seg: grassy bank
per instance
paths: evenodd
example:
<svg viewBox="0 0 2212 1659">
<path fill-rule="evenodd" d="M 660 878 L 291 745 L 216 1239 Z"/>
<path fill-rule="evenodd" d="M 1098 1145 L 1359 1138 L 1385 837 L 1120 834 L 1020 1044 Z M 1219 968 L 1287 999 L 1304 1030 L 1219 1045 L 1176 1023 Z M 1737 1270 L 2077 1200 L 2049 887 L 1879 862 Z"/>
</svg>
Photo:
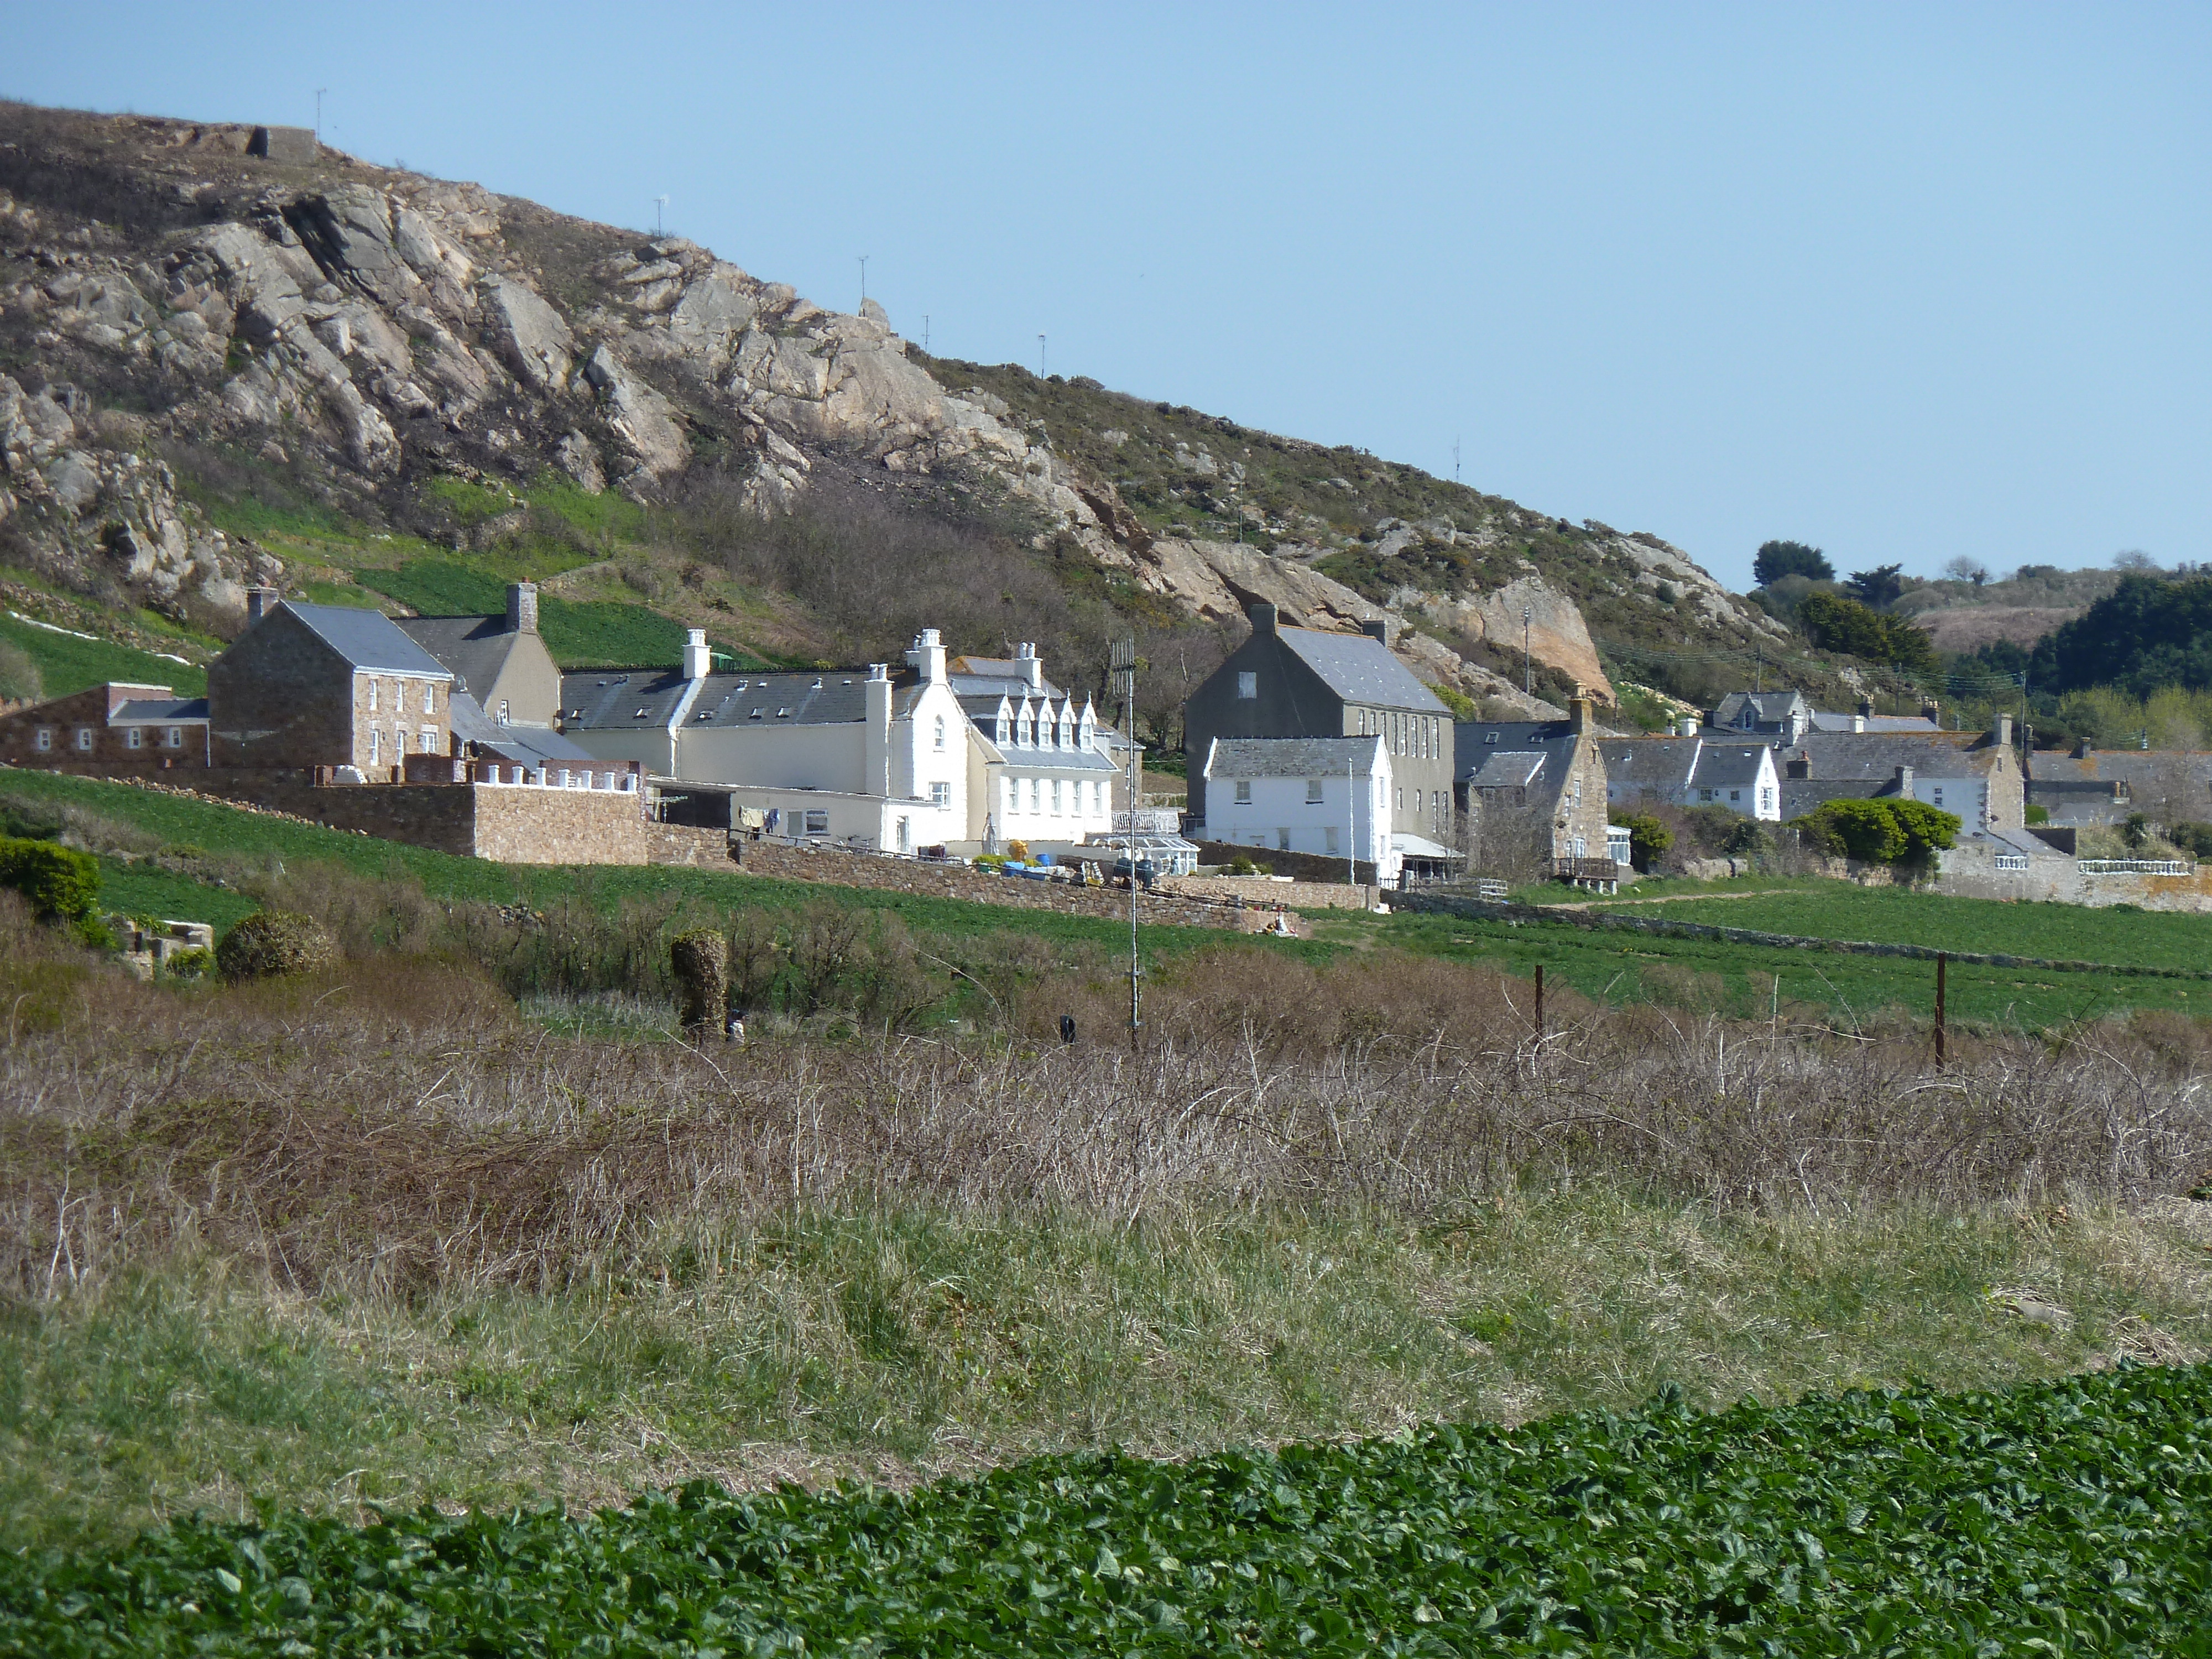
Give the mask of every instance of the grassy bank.
<svg viewBox="0 0 2212 1659">
<path fill-rule="evenodd" d="M 2100 1207 L 1875 1208 L 1844 1217 L 1718 1215 L 1606 1192 L 1510 1194 L 1434 1217 L 1186 1212 L 1157 1222 L 1074 1213 L 820 1207 L 671 1236 L 603 1282 L 549 1293 L 454 1285 L 416 1296 L 287 1290 L 209 1257 L 184 1260 L 0 1314 L 0 1537 L 7 1545 L 106 1538 L 198 1508 L 242 1519 L 255 1500 L 352 1516 L 361 1505 L 599 1504 L 696 1477 L 740 1487 L 857 1474 L 896 1482 L 1051 1450 L 1115 1446 L 1173 1457 L 1227 1443 L 1383 1433 L 1437 1419 L 1514 1422 L 1565 1408 L 1631 1408 L 1671 1382 L 1699 1406 L 1918 1380 L 1956 1389 L 2057 1375 L 2123 1355 L 2174 1358 L 2212 1345 L 2212 1284 L 2202 1205 L 2129 1215 Z M 2040 1323 L 1987 1292 L 2028 1289 Z"/>
</svg>

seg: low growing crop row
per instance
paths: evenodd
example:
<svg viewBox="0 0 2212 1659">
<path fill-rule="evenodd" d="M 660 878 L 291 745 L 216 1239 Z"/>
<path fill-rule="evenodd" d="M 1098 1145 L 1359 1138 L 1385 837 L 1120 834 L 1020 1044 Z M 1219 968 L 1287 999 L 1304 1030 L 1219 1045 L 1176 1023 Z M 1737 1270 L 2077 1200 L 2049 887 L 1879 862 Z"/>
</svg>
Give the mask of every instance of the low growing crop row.
<svg viewBox="0 0 2212 1659">
<path fill-rule="evenodd" d="M 1664 1395 L 1635 1418 L 1578 1414 L 1512 1429 L 1446 1427 L 1364 1443 L 1224 1454 L 1177 1467 L 1109 1455 L 1048 1459 L 898 1497 L 872 1490 L 732 1496 L 704 1485 L 594 1516 L 414 1514 L 360 1528 L 330 1520 L 270 1516 L 256 1526 L 179 1523 L 110 1559 L 58 1554 L 0 1560 L 0 1654 L 2212 1654 L 2212 1368 L 2136 1369 L 1978 1395 L 1873 1392 L 1698 1415 Z"/>
</svg>

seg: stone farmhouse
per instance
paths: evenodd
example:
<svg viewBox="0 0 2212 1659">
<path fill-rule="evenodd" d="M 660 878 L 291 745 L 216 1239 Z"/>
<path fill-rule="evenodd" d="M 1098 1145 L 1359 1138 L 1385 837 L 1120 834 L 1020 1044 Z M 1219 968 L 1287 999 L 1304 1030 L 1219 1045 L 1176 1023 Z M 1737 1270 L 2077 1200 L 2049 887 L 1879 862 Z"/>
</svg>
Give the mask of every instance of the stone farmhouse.
<svg viewBox="0 0 2212 1659">
<path fill-rule="evenodd" d="M 21 766 L 106 765 L 204 768 L 209 764 L 207 699 L 178 699 L 169 686 L 110 683 L 0 715 L 0 763 Z"/>
<path fill-rule="evenodd" d="M 1508 842 L 1526 842 L 1519 850 L 1559 872 L 1566 862 L 1609 859 L 1607 769 L 1602 746 L 1590 721 L 1588 697 L 1571 698 L 1569 719 L 1560 722 L 1462 722 L 1455 725 L 1455 787 L 1463 833 L 1478 869 L 1517 860 Z"/>
<path fill-rule="evenodd" d="M 1988 732 L 1875 733 L 1810 733 L 1783 752 L 1782 815 L 1784 820 L 1802 816 L 1829 799 L 1887 797 L 1917 799 L 1959 817 L 1966 834 L 2023 830 L 2025 823 L 2024 775 L 2012 745 L 2012 717 L 2003 714 Z"/>
<path fill-rule="evenodd" d="M 1390 829 L 1396 785 L 1387 742 L 1378 734 L 1347 738 L 1212 738 L 1190 783 L 1206 785 L 1208 801 L 1206 838 L 1214 844 L 1308 854 L 1358 866 L 1358 880 L 1389 884 L 1399 879 L 1406 858 Z"/>
<path fill-rule="evenodd" d="M 2083 743 L 2070 751 L 2031 750 L 2025 757 L 2027 803 L 2044 808 L 2051 826 L 2081 829 L 2118 826 L 2138 812 L 2157 824 L 2212 822 L 2212 753 L 2189 750 L 2094 750 Z"/>
<path fill-rule="evenodd" d="M 273 604 L 270 589 L 250 592 L 248 629 L 208 670 L 211 764 L 257 769 L 348 767 L 366 776 L 396 776 L 408 755 L 440 756 L 449 754 L 453 673 L 380 611 L 294 602 Z"/>
<path fill-rule="evenodd" d="M 1680 807 L 1719 805 L 1755 819 L 1771 822 L 1783 818 L 1782 790 L 1773 749 L 1770 745 L 1700 734 L 1680 737 L 1607 738 L 1599 742 L 1608 799 L 1613 815 L 1624 817 L 1660 804 Z"/>
<path fill-rule="evenodd" d="M 1205 756 L 1216 738 L 1382 738 L 1391 766 L 1390 832 L 1395 854 L 1419 865 L 1455 863 L 1454 749 L 1450 712 L 1388 648 L 1386 623 L 1369 622 L 1358 634 L 1279 626 L 1275 606 L 1257 602 L 1248 608 L 1253 632 L 1189 697 L 1185 708 L 1186 753 Z M 1202 775 L 1189 777 L 1189 811 L 1193 839 L 1216 837 L 1212 792 Z"/>
</svg>

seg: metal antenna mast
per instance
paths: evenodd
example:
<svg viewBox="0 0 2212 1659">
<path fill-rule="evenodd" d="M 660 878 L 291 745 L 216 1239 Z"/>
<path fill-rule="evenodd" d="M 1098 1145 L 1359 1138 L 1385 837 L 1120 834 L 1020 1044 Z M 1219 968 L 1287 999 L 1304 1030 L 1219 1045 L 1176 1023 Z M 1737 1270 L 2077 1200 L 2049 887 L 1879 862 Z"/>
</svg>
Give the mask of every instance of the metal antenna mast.
<svg viewBox="0 0 2212 1659">
<path fill-rule="evenodd" d="M 1041 379 L 1046 377 L 1046 348 L 1047 336 L 1042 332 L 1037 336 L 1040 350 L 1040 362 L 1039 375 Z"/>
<path fill-rule="evenodd" d="M 656 238 L 665 234 L 663 224 L 663 211 L 670 198 L 665 194 L 654 198 L 656 207 Z"/>
<path fill-rule="evenodd" d="M 1524 626 L 1524 696 L 1532 695 L 1532 672 L 1530 648 L 1531 608 L 1524 605 L 1522 618 Z"/>
<path fill-rule="evenodd" d="M 860 303 L 865 307 L 867 296 L 866 284 L 866 265 L 871 256 L 857 256 L 860 274 Z"/>
<path fill-rule="evenodd" d="M 315 137 L 319 147 L 323 121 L 323 100 L 329 88 L 315 88 L 316 111 Z"/>
<path fill-rule="evenodd" d="M 1135 738 L 1134 704 L 1137 656 L 1135 641 L 1131 637 L 1113 643 L 1110 658 L 1114 690 L 1122 702 L 1124 727 L 1130 744 L 1129 813 L 1124 846 L 1128 865 L 1130 962 L 1129 969 L 1130 1003 L 1129 1031 L 1133 1054 L 1139 1048 L 1141 1023 L 1137 899 L 1138 880 L 1137 827 L 1142 775 L 1141 750 Z"/>
</svg>

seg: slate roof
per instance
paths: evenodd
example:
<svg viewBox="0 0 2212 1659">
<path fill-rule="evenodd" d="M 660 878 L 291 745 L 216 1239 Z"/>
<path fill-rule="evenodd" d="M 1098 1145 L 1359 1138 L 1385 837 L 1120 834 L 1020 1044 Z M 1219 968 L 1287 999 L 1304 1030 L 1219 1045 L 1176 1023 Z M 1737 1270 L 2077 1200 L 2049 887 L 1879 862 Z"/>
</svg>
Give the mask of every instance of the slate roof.
<svg viewBox="0 0 2212 1659">
<path fill-rule="evenodd" d="M 454 675 L 389 617 L 375 611 L 286 600 L 283 606 L 356 669 L 450 681 Z"/>
<path fill-rule="evenodd" d="M 1761 726 L 1779 726 L 1791 713 L 1802 714 L 1816 719 L 1801 693 L 1792 690 L 1773 693 L 1733 692 L 1723 697 L 1713 709 L 1710 723 L 1716 727 L 1736 729 L 1741 710 L 1748 705 L 1755 719 Z"/>
<path fill-rule="evenodd" d="M 1698 756 L 1687 787 L 1698 788 L 1742 788 L 1756 785 L 1761 775 L 1762 764 L 1771 752 L 1763 745 L 1747 747 L 1740 744 L 1706 742 Z"/>
<path fill-rule="evenodd" d="M 1686 787 L 1701 742 L 1691 738 L 1627 738 L 1600 739 L 1598 746 L 1605 763 L 1609 793 L 1616 793 L 1626 802 L 1643 793 L 1669 795 Z"/>
<path fill-rule="evenodd" d="M 1339 696 L 1347 702 L 1371 704 L 1433 714 L 1448 714 L 1445 706 L 1381 643 L 1364 633 L 1339 633 L 1281 626 L 1275 635 Z"/>
<path fill-rule="evenodd" d="M 1900 765 L 1911 767 L 1917 776 L 1939 777 L 1980 776 L 1991 770 L 2002 748 L 1989 742 L 1985 732 L 1894 734 L 1869 732 L 1866 733 L 1808 732 L 1778 756 L 1778 770 L 1786 770 L 1784 761 L 1802 753 L 1809 762 L 1811 780 L 1837 782 L 1853 780 L 1885 782 L 1893 779 Z"/>
<path fill-rule="evenodd" d="M 397 627 L 453 672 L 459 684 L 473 696 L 488 693 L 523 634 L 509 629 L 505 613 L 494 616 L 424 617 L 394 619 Z"/>
<path fill-rule="evenodd" d="M 1455 779 L 1472 785 L 1478 781 L 1477 775 L 1490 759 L 1506 750 L 1534 752 L 1556 758 L 1555 775 L 1563 787 L 1577 739 L 1571 725 L 1563 720 L 1528 722 L 1457 722 L 1453 729 Z"/>
<path fill-rule="evenodd" d="M 1371 736 L 1340 738 L 1214 738 L 1203 769 L 1206 778 L 1297 778 L 1344 776 L 1348 768 L 1357 775 L 1372 775 L 1381 752 L 1382 738 Z"/>
<path fill-rule="evenodd" d="M 1812 731 L 1856 735 L 1855 722 L 1863 720 L 1864 733 L 1935 733 L 1942 730 L 1936 722 L 1924 716 L 1869 715 L 1862 717 L 1852 714 L 1815 712 L 1811 720 Z"/>
<path fill-rule="evenodd" d="M 703 677 L 684 723 L 685 730 L 856 724 L 866 719 L 866 667 L 767 673 L 716 672 Z M 562 678 L 562 724 L 570 729 L 609 730 L 665 727 L 690 683 L 676 668 L 571 672 Z M 894 717 L 909 711 L 922 684 L 916 672 L 909 668 L 890 672 Z"/>
<path fill-rule="evenodd" d="M 449 724 L 454 735 L 494 754 L 495 757 L 516 763 L 537 766 L 550 763 L 556 766 L 580 762 L 592 763 L 596 758 L 558 732 L 544 728 L 499 724 L 489 716 L 471 693 L 457 690 L 449 698 Z"/>
<path fill-rule="evenodd" d="M 206 697 L 187 699 L 131 700 L 118 705 L 109 716 L 110 724 L 120 724 L 204 721 L 209 716 Z"/>
<path fill-rule="evenodd" d="M 1057 700 L 1066 694 L 1047 676 L 1040 687 L 1032 688 L 1022 666 L 1022 659 L 964 656 L 953 659 L 947 674 L 956 693 L 963 696 L 1000 693 L 1013 697 L 1048 696 Z"/>
<path fill-rule="evenodd" d="M 1499 787 L 1524 787 L 1534 781 L 1542 772 L 1547 757 L 1543 752 L 1516 750 L 1500 750 L 1489 755 L 1467 781 L 1471 789 Z"/>
</svg>

